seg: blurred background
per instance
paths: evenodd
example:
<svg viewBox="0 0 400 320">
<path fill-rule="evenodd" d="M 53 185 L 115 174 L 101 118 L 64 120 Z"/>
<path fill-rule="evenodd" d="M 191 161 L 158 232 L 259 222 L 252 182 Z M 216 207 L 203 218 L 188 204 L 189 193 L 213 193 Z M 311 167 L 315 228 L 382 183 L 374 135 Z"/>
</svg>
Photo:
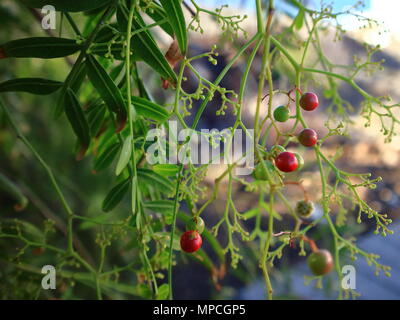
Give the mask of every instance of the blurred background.
<svg viewBox="0 0 400 320">
<path fill-rule="evenodd" d="M 54 95 L 41 97 L 25 94 L 6 94 L 5 97 L 20 127 L 54 170 L 76 212 L 83 216 L 108 219 L 109 215 L 101 212 L 101 204 L 114 174 L 112 169 L 96 174 L 92 173 L 92 164 L 90 156 L 77 163 L 74 158 L 75 142 L 72 131 L 64 118 L 55 120 L 52 114 L 56 99 Z M 338 168 L 351 172 L 371 172 L 373 177 L 381 176 L 383 180 L 375 190 L 359 189 L 363 198 L 376 210 L 387 213 L 394 221 L 392 229 L 399 232 L 400 176 L 400 137 L 394 137 L 392 143 L 386 145 L 377 120 L 369 128 L 364 127 L 365 119 L 359 115 L 361 97 L 347 85 L 339 83 L 338 89 L 341 97 L 353 106 L 347 137 L 331 138 L 324 144 L 323 153 L 333 156 L 341 147 L 343 155 L 336 163 Z M 373 45 L 381 44 L 382 49 L 373 56 L 376 61 L 384 59 L 383 70 L 368 76 L 362 72 L 356 80 L 360 86 L 375 96 L 391 95 L 393 101 L 400 101 L 400 20 L 397 16 L 400 2 L 385 0 L 367 0 L 359 13 L 379 21 L 380 25 L 367 30 L 356 17 L 348 15 L 341 16 L 338 21 L 346 31 L 341 41 L 335 41 L 335 29 L 328 24 L 321 37 L 322 46 L 326 55 L 334 64 L 345 65 L 353 63 L 354 56 L 365 57 L 364 42 Z M 34 225 L 42 226 L 44 219 L 63 220 L 63 214 L 59 203 L 42 170 L 29 152 L 16 138 L 0 113 L 0 173 L 18 185 L 30 201 L 28 207 L 21 211 L 14 210 L 15 200 L 0 189 L 0 216 L 28 221 Z M 242 243 L 238 237 L 243 257 L 236 270 L 229 268 L 226 276 L 221 282 L 221 290 L 216 290 L 206 269 L 195 261 L 185 259 L 174 268 L 175 299 L 263 299 L 266 295 L 258 263 L 258 247 L 251 243 Z M 392 277 L 374 276 L 374 270 L 361 259 L 351 262 L 357 269 L 357 291 L 361 293 L 360 299 L 400 299 L 400 261 L 396 254 L 400 248 L 398 232 L 385 238 L 371 234 L 375 227 L 372 220 L 363 219 L 363 224 L 356 224 L 355 211 L 339 231 L 346 237 L 358 236 L 357 244 L 365 251 L 380 254 L 382 263 L 392 267 Z M 276 298 L 331 299 L 336 298 L 335 277 L 325 277 L 323 290 L 314 288 L 313 284 L 306 285 L 304 276 L 310 275 L 304 257 L 298 256 L 298 250 L 286 248 L 283 256 L 272 271 L 273 284 Z M 221 34 L 215 20 L 202 16 L 203 34 L 191 32 L 189 56 L 209 51 L 214 42 L 218 44 L 218 63 L 215 67 L 205 59 L 197 60 L 194 65 L 203 76 L 213 81 L 245 40 L 242 33 L 232 42 Z M 0 5 L 0 43 L 24 37 L 45 35 L 34 15 L 17 1 L 1 0 Z M 17 77 L 40 77 L 63 81 L 70 68 L 68 60 L 11 59 L 0 61 L 0 82 Z M 0 260 L 0 291 L 0 298 L 34 298 L 37 292 L 33 278 Z M 241 25 L 250 36 L 256 31 L 254 1 L 238 0 L 206 0 L 198 4 L 212 10 L 228 2 L 230 6 L 223 11 L 249 16 Z M 301 149 L 307 164 L 301 174 L 303 185 L 316 201 L 320 196 L 319 180 L 312 152 Z M 220 103 L 217 96 L 207 109 L 198 128 L 223 129 L 233 124 L 235 116 L 216 117 L 215 113 Z M 329 116 L 328 111 L 331 102 L 329 98 L 322 98 L 321 106 L 311 115 L 306 114 L 307 122 L 322 135 L 327 132 L 324 125 L 329 118 L 334 124 L 339 120 Z M 249 127 L 254 119 L 258 69 L 253 67 L 245 100 L 244 120 Z M 142 76 L 158 103 L 167 103 L 172 97 L 171 91 L 162 91 L 158 77 L 142 64 Z M 296 15 L 298 10 L 286 1 L 276 0 L 277 10 L 273 30 L 279 33 Z M 273 69 L 274 87 L 289 91 L 293 86 L 293 79 L 286 65 L 278 65 Z M 203 213 L 207 227 L 213 227 L 224 209 L 224 193 Z M 220 85 L 238 92 L 241 75 L 246 63 L 242 58 Z M 238 209 L 243 212 L 252 209 L 258 198 L 248 193 L 238 185 L 235 190 Z M 327 226 L 322 223 L 312 230 L 312 235 L 320 247 L 331 248 L 331 240 Z M 91 252 L 91 225 L 83 223 L 76 227 L 78 233 Z M 0 259 L 16 252 L 16 244 L 9 240 L 0 240 Z M 215 178 L 224 168 L 213 165 L 209 170 L 204 182 L 210 193 Z M 341 0 L 332 2 L 333 11 L 344 11 L 354 5 L 356 1 Z M 306 87 L 324 97 L 324 88 L 319 81 L 308 80 Z M 288 229 L 292 224 L 281 207 L 277 207 L 283 218 L 275 228 L 283 230 Z M 294 203 L 302 197 L 298 189 L 288 187 L 285 193 Z M 171 40 L 156 29 L 155 36 L 165 51 Z M 303 29 L 294 39 L 294 51 L 300 55 L 300 41 L 308 35 Z M 130 209 L 127 200 L 111 214 L 117 219 Z M 53 35 L 73 36 L 65 22 L 61 30 L 59 24 Z M 52 261 L 50 256 L 44 255 L 31 261 L 38 266 Z M 193 91 L 198 83 L 188 74 L 186 91 Z M 319 1 L 302 1 L 311 8 L 319 8 Z M 274 98 L 274 107 L 285 102 L 285 96 Z M 62 241 L 62 230 L 57 230 L 53 241 Z M 118 261 L 119 250 L 115 249 L 109 257 Z M 62 298 L 69 298 L 67 288 L 57 294 Z M 280 125 L 282 131 L 290 127 L 291 122 Z M 255 65 L 261 65 L 261 55 L 257 55 Z M 226 235 L 222 231 L 219 236 L 223 244 Z M 137 280 L 128 278 L 126 284 Z M 275 140 L 273 134 L 267 144 Z M 322 211 L 317 205 L 316 215 Z M 266 216 L 262 226 L 266 226 Z M 202 201 L 209 197 L 207 193 Z"/>
</svg>

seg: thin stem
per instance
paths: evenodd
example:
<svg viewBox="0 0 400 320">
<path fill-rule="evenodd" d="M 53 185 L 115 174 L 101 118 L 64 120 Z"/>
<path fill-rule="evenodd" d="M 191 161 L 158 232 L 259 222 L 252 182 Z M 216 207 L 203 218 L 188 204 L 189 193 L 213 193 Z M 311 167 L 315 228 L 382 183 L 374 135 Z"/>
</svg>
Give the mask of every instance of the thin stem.
<svg viewBox="0 0 400 320">
<path fill-rule="evenodd" d="M 220 83 L 223 78 L 233 65 L 247 49 L 249 46 L 261 36 L 258 32 L 236 53 L 236 54 L 223 69 L 217 78 L 214 82 L 215 87 L 216 86 Z M 194 129 L 196 128 L 201 117 L 207 105 L 211 98 L 211 94 L 209 93 L 206 97 L 206 98 L 202 103 L 197 112 L 191 128 Z"/>
<path fill-rule="evenodd" d="M 15 132 L 17 136 L 25 145 L 32 153 L 45 170 L 50 180 L 53 187 L 61 201 L 62 205 L 67 213 L 67 236 L 68 250 L 71 254 L 73 251 L 73 231 L 72 226 L 74 214 L 71 208 L 67 202 L 50 167 L 44 160 L 37 151 L 20 130 L 13 119 L 8 109 L 0 98 L 0 104 L 8 120 Z"/>
<path fill-rule="evenodd" d="M 173 257 L 173 241 L 175 234 L 177 213 L 178 211 L 178 204 L 179 192 L 182 179 L 183 169 L 183 164 L 180 164 L 177 179 L 175 191 L 175 195 L 172 221 L 170 234 L 169 253 L 168 275 L 169 293 L 169 299 L 172 300 L 173 298 L 172 271 Z M 181 64 L 179 73 L 177 83 L 175 94 L 174 107 L 173 109 L 175 114 L 179 114 L 179 101 L 180 97 L 181 85 L 183 80 L 183 76 L 187 61 L 189 60 L 184 59 Z"/>
<path fill-rule="evenodd" d="M 329 215 L 329 207 L 326 201 L 323 201 L 323 207 L 324 217 L 327 221 L 330 229 L 332 233 L 334 242 L 334 259 L 335 269 L 338 276 L 339 283 L 341 284 L 342 274 L 340 267 L 340 260 L 338 243 L 338 239 L 339 235 Z M 327 194 L 326 188 L 327 190 L 325 175 L 319 151 L 319 147 L 314 148 L 316 156 L 321 179 L 322 187 L 322 196 L 324 200 L 326 200 Z M 339 291 L 338 298 L 339 300 L 343 299 L 343 290 L 341 285 L 339 285 Z"/>
<path fill-rule="evenodd" d="M 69 23 L 76 34 L 77 35 L 82 37 L 82 35 L 80 31 L 75 22 L 71 16 L 68 12 L 63 12 Z"/>
<path fill-rule="evenodd" d="M 175 193 L 172 222 L 170 235 L 169 252 L 168 276 L 169 290 L 169 300 L 173 300 L 173 291 L 172 280 L 173 248 L 173 241 L 175 233 L 176 225 L 176 220 L 178 208 L 178 203 L 179 193 L 181 182 L 181 178 L 183 170 L 183 166 L 181 165 L 179 170 L 178 179 L 176 184 Z"/>
<path fill-rule="evenodd" d="M 131 33 L 133 16 L 136 6 L 136 1 L 131 5 L 128 19 L 127 36 L 126 43 L 127 41 L 125 57 L 126 79 L 127 106 L 128 110 L 128 114 L 129 128 L 131 140 L 132 154 L 131 160 L 133 173 L 133 177 L 137 177 L 136 159 L 134 138 L 133 123 L 132 107 L 131 88 L 131 59 L 130 61 L 131 55 Z"/>
<path fill-rule="evenodd" d="M 257 21 L 257 25 L 258 33 L 263 33 L 263 22 L 262 11 L 261 0 L 256 0 L 256 7 Z"/>
<path fill-rule="evenodd" d="M 271 192 L 270 196 L 269 219 L 267 236 L 262 254 L 261 260 L 260 262 L 263 273 L 264 278 L 267 289 L 267 296 L 269 300 L 272 300 L 273 296 L 273 290 L 269 275 L 267 264 L 268 254 L 272 237 L 273 235 L 273 223 L 274 221 L 273 212 L 274 194 L 272 193 Z"/>
</svg>

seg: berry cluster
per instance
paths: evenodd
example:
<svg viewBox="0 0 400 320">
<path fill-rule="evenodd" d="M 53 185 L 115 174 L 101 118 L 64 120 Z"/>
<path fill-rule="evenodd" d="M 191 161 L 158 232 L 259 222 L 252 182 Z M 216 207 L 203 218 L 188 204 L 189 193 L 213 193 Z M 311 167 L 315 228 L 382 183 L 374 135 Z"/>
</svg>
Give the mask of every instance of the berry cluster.
<svg viewBox="0 0 400 320">
<path fill-rule="evenodd" d="M 273 156 L 274 164 L 270 161 L 266 160 L 263 166 L 260 162 L 253 171 L 253 177 L 257 180 L 268 180 L 269 173 L 272 173 L 276 168 L 285 173 L 293 172 L 302 168 L 304 161 L 300 154 L 286 151 L 284 147 L 277 145 L 270 150 Z M 308 258 L 308 265 L 312 273 L 317 276 L 321 276 L 330 272 L 333 267 L 333 259 L 331 253 L 327 250 L 318 250 L 313 244 L 313 252 Z M 300 144 L 305 147 L 314 147 L 318 141 L 318 136 L 315 130 L 309 128 L 305 128 L 298 134 L 297 139 Z M 308 92 L 301 95 L 299 103 L 300 107 L 306 111 L 313 111 L 318 107 L 319 103 L 318 96 L 314 93 Z M 314 206 L 312 202 L 307 199 L 297 202 L 295 212 L 300 219 L 305 219 L 310 218 L 314 210 Z M 274 120 L 278 122 L 285 122 L 291 118 L 290 114 L 289 105 L 286 106 L 282 105 L 276 108 L 273 113 Z"/>
<path fill-rule="evenodd" d="M 274 159 L 275 165 L 280 171 L 287 173 L 295 171 L 302 168 L 303 162 L 303 158 L 299 154 L 286 151 L 283 147 L 280 146 L 282 150 Z M 318 136 L 315 130 L 308 128 L 304 128 L 298 135 L 298 142 L 305 147 L 313 147 L 318 142 Z M 300 97 L 300 104 L 301 108 L 306 111 L 311 111 L 316 109 L 319 104 L 318 97 L 315 93 L 307 92 Z M 273 116 L 276 122 L 286 122 L 290 117 L 289 107 L 281 105 L 274 110 Z M 255 168 L 254 177 L 259 180 L 267 180 L 265 173 L 262 173 L 263 170 L 259 166 Z"/>
<path fill-rule="evenodd" d="M 275 172 L 276 168 L 285 173 L 293 172 L 302 168 L 304 161 L 300 154 L 286 151 L 284 147 L 276 144 L 271 150 L 273 157 L 273 161 L 265 160 L 261 163 L 257 164 L 252 174 L 253 178 L 257 180 L 267 181 Z M 204 220 L 198 216 L 194 216 L 186 225 L 186 232 L 183 233 L 180 240 L 180 244 L 183 251 L 189 253 L 193 253 L 199 250 L 202 245 L 202 239 L 201 235 L 205 228 Z M 330 251 L 314 249 L 312 254 L 308 258 L 308 264 L 310 269 L 314 275 L 319 276 L 325 275 L 331 271 L 333 267 L 333 260 Z M 298 142 L 305 147 L 312 147 L 318 142 L 318 136 L 314 129 L 304 128 L 298 135 Z M 305 219 L 310 217 L 314 209 L 313 203 L 308 200 L 302 200 L 297 203 L 295 211 L 300 219 Z M 301 96 L 300 103 L 301 108 L 307 111 L 315 110 L 319 104 L 317 95 L 313 93 L 306 93 Z M 275 109 L 273 115 L 274 119 L 279 122 L 286 122 L 290 117 L 289 107 L 285 106 L 280 106 Z"/>
</svg>

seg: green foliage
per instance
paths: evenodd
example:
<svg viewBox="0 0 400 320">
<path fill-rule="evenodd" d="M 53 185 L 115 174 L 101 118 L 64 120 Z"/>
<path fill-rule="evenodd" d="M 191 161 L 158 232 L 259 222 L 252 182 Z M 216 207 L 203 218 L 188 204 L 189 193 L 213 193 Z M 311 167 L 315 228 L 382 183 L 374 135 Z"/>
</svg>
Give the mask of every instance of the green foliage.
<svg viewBox="0 0 400 320">
<path fill-rule="evenodd" d="M 72 89 L 68 89 L 67 94 L 68 98 L 68 102 L 66 106 L 65 112 L 70 123 L 84 150 L 88 149 L 90 142 L 90 137 L 89 126 L 86 119 L 85 115 L 75 94 Z"/>
<path fill-rule="evenodd" d="M 125 124 L 127 117 L 126 107 L 121 93 L 119 89 L 115 84 L 102 65 L 98 63 L 94 57 L 89 55 L 86 60 L 87 73 L 89 78 L 93 85 L 96 89 L 109 108 L 111 112 L 113 112 L 117 115 L 118 121 L 118 126 L 117 131 L 122 130 Z"/>
<path fill-rule="evenodd" d="M 127 192 L 129 188 L 130 184 L 130 180 L 126 179 L 118 184 L 110 190 L 103 202 L 102 209 L 106 212 L 110 211 L 116 207 L 121 201 Z"/>
<path fill-rule="evenodd" d="M 179 0 L 160 0 L 161 4 L 165 11 L 173 30 L 178 42 L 181 53 L 185 56 L 186 52 L 188 43 L 187 34 L 187 30 L 184 15 L 182 10 L 181 1 Z"/>
<path fill-rule="evenodd" d="M 18 78 L 0 83 L 0 92 L 25 92 L 46 95 L 59 91 L 52 111 L 58 119 L 40 122 L 49 134 L 67 135 L 64 118 L 60 118 L 64 113 L 78 141 L 78 158 L 91 157 L 90 164 L 84 161 L 69 171 L 43 156 L 30 141 L 32 135 L 7 96 L 6 104 L 0 100 L 3 121 L 11 127 L 36 161 L 29 160 L 30 168 L 39 163 L 48 179 L 45 191 L 49 204 L 43 204 L 29 188 L 19 188 L 13 179 L 0 174 L 0 187 L 23 209 L 29 198 L 46 217 L 44 225 L 0 217 L 0 245 L 8 248 L 0 260 L 12 271 L 37 275 L 41 272 L 30 265 L 30 250 L 40 248 L 55 261 L 63 282 L 70 290 L 60 294 L 64 298 L 89 297 L 173 299 L 172 267 L 180 260 L 178 231 L 186 224 L 209 211 L 215 212 L 215 225 L 201 235 L 210 247 L 190 256 L 208 270 L 212 283 L 219 288 L 229 261 L 235 275 L 254 273 L 257 258 L 270 299 L 273 295 L 271 279 L 277 261 L 294 242 L 299 241 L 299 255 L 306 255 L 307 243 L 314 252 L 315 246 L 309 231 L 326 221 L 325 240 L 330 238 L 336 278 L 341 281 L 342 255 L 361 256 L 378 271 L 389 275 L 390 267 L 378 263 L 378 256 L 361 250 L 340 228 L 355 207 L 358 211 L 358 223 L 363 215 L 376 223 L 376 232 L 385 235 L 392 232 L 388 227 L 391 222 L 387 215 L 373 210 L 361 196 L 360 188 L 374 189 L 381 178 L 371 178 L 370 173 L 352 173 L 339 169 L 336 164 L 340 154 L 330 157 L 325 154 L 324 143 L 332 137 L 343 135 L 344 129 L 351 125 L 349 111 L 352 106 L 338 92 L 339 83 L 345 82 L 363 97 L 361 114 L 369 126 L 376 117 L 388 142 L 395 136 L 398 122 L 394 110 L 400 104 L 392 104 L 382 97 L 375 97 L 359 86 L 357 75 L 362 71 L 375 71 L 381 65 L 372 58 L 377 49 L 366 46 L 367 60 L 358 59 L 341 74 L 325 55 L 320 42 L 320 33 L 326 20 L 336 21 L 342 13 L 334 13 L 328 6 L 319 11 L 308 9 L 299 1 L 289 1 L 298 11 L 291 24 L 278 34 L 273 27 L 279 16 L 274 16 L 274 1 L 270 1 L 266 21 L 261 1 L 256 0 L 257 30 L 249 40 L 236 41 L 241 34 L 247 35 L 240 25 L 246 16 L 225 15 L 225 6 L 213 11 L 200 7 L 196 1 L 190 1 L 192 19 L 186 23 L 182 1 L 138 1 L 82 0 L 78 1 L 24 0 L 25 5 L 36 7 L 52 3 L 58 10 L 77 12 L 95 10 L 67 18 L 75 35 L 68 31 L 68 37 L 34 37 L 9 41 L 0 46 L 0 62 L 12 63 L 13 58 L 63 58 L 79 52 L 75 61 L 65 59 L 69 64 L 64 82 L 37 78 Z M 168 120 L 177 119 L 182 128 L 189 129 L 187 116 L 192 115 L 194 102 L 200 102 L 190 126 L 195 130 L 214 96 L 220 96 L 221 104 L 214 112 L 216 117 L 233 116 L 234 122 L 229 130 L 254 128 L 255 179 L 244 179 L 234 174 L 239 162 L 230 163 L 217 174 L 211 189 L 204 181 L 209 165 L 151 164 L 146 161 L 148 143 L 145 136 L 152 129 L 169 130 Z M 308 128 L 299 103 L 301 91 L 309 88 L 314 77 L 331 103 L 327 108 L 327 132 L 311 150 L 314 158 L 304 165 L 319 177 L 321 189 L 315 195 L 324 215 L 310 224 L 303 224 L 299 210 L 286 194 L 287 185 L 294 185 L 300 188 L 308 201 L 307 191 L 301 184 L 302 172 L 300 168 L 289 178 L 274 167 L 274 158 L 293 142 L 299 129 Z M 234 40 L 237 50 L 214 81 L 204 77 L 196 67 L 197 60 L 206 59 L 213 65 L 217 64 L 217 44 L 206 52 L 193 57 L 188 50 L 189 30 L 204 32 L 201 22 L 203 14 L 211 17 L 221 28 L 222 41 Z M 244 109 L 248 101 L 247 91 L 253 71 L 258 85 L 253 123 L 245 125 Z M 173 62 L 160 48 L 159 38 L 152 34 L 156 26 L 178 45 L 180 53 Z M 244 61 L 238 93 L 219 84 L 239 61 Z M 243 189 L 253 200 L 253 207 L 242 213 L 235 193 L 236 189 Z M 69 185 L 65 176 L 78 176 L 91 170 L 98 174 L 94 180 L 83 178 L 79 187 Z M 275 88 L 271 71 L 288 75 L 289 88 Z M 96 190 L 102 195 L 87 204 L 85 197 L 98 186 L 92 181 L 105 181 L 108 190 Z M 275 115 L 276 96 L 284 94 L 288 101 L 283 114 Z M 171 90 L 164 94 L 173 101 L 169 104 L 153 93 L 167 83 Z M 182 87 L 190 73 L 198 86 L 190 93 Z M 276 230 L 286 215 L 293 221 L 291 230 Z M 304 201 L 301 209 L 308 216 L 313 206 Z M 80 239 L 84 235 L 93 250 L 85 250 Z M 296 30 L 306 30 L 307 39 L 301 39 Z M 310 51 L 318 61 L 309 65 Z M 338 298 L 348 295 L 339 287 Z M 155 22 L 148 24 L 143 15 L 147 15 Z M 16 172 L 18 164 L 12 164 L 10 172 Z M 329 124 L 333 119 L 340 124 L 333 127 Z M 58 206 L 56 215 L 48 207 Z M 63 145 L 62 156 L 70 153 Z M 335 207 L 341 218 L 334 219 Z M 9 281 L 6 286 L 13 287 L 17 284 Z M 299 162 L 304 158 L 299 154 L 295 154 Z M 284 129 L 276 122 L 286 122 Z M 208 135 L 213 144 L 220 143 Z M 337 24 L 338 37 L 342 31 Z M 249 254 L 253 259 L 242 259 Z M 259 54 L 261 63 L 255 62 Z"/>
<path fill-rule="evenodd" d="M 20 0 L 29 7 L 37 8 L 41 8 L 47 5 L 51 5 L 55 7 L 57 11 L 77 12 L 96 9 L 112 3 L 114 0 L 81 0 L 77 1 L 61 0 Z"/>
<path fill-rule="evenodd" d="M 75 53 L 82 48 L 75 40 L 71 39 L 44 37 L 34 37 L 32 38 L 20 39 L 7 42 L 7 43 L 0 45 L 0 50 L 3 51 L 6 58 L 37 58 L 48 59 L 64 57 Z"/>
<path fill-rule="evenodd" d="M 155 120 L 153 121 L 163 122 L 169 118 L 169 114 L 164 108 L 159 105 L 148 100 L 143 98 L 133 96 L 132 99 L 132 104 L 133 104 L 138 115 L 140 115 L 148 119 Z"/>
<path fill-rule="evenodd" d="M 62 82 L 51 80 L 39 78 L 21 78 L 15 79 L 10 80 L 0 83 L 0 92 L 26 92 L 34 94 L 43 95 L 51 94 L 59 89 L 63 84 Z"/>
</svg>

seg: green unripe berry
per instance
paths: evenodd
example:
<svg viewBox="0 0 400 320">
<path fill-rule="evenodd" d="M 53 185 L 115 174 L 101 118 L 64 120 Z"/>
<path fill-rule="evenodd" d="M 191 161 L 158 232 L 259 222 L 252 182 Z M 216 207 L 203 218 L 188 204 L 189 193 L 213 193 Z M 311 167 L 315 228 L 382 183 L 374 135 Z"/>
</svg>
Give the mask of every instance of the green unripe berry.
<svg viewBox="0 0 400 320">
<path fill-rule="evenodd" d="M 190 221 L 187 222 L 186 226 L 186 230 L 196 231 L 200 234 L 202 234 L 205 228 L 205 224 L 203 219 L 201 217 L 195 216 L 197 217 L 193 217 Z"/>
<path fill-rule="evenodd" d="M 296 214 L 301 218 L 306 218 L 310 217 L 314 210 L 314 206 L 312 202 L 310 201 L 302 200 L 297 202 L 295 210 Z"/>
<path fill-rule="evenodd" d="M 259 163 L 255 168 L 252 174 L 253 174 L 253 177 L 257 180 L 268 180 L 268 177 L 261 163 Z M 273 164 L 269 161 L 264 161 L 265 166 L 267 171 L 271 172 L 275 169 Z"/>
<path fill-rule="evenodd" d="M 298 166 L 297 170 L 301 170 L 304 165 L 304 161 L 303 157 L 299 154 L 298 153 L 294 153 L 294 154 L 296 157 L 298 162 Z"/>
<path fill-rule="evenodd" d="M 333 268 L 333 259 L 331 253 L 327 250 L 319 250 L 315 252 L 314 252 L 308 257 L 307 262 L 310 269 L 313 274 L 317 276 L 321 276 L 326 274 L 330 272 Z"/>
<path fill-rule="evenodd" d="M 278 106 L 274 111 L 273 115 L 275 120 L 279 122 L 286 122 L 289 118 L 289 109 L 285 106 Z"/>
<path fill-rule="evenodd" d="M 274 145 L 271 149 L 270 151 L 272 155 L 274 158 L 279 154 L 286 151 L 286 150 L 283 146 L 279 145 Z"/>
</svg>

